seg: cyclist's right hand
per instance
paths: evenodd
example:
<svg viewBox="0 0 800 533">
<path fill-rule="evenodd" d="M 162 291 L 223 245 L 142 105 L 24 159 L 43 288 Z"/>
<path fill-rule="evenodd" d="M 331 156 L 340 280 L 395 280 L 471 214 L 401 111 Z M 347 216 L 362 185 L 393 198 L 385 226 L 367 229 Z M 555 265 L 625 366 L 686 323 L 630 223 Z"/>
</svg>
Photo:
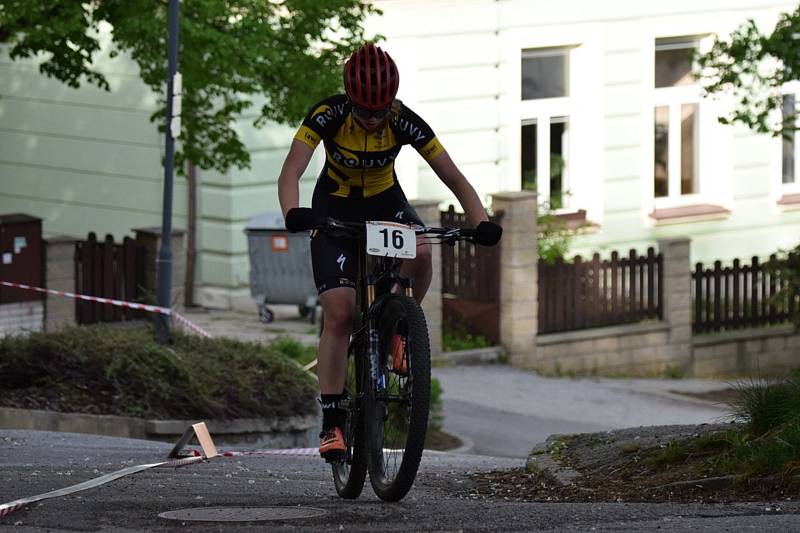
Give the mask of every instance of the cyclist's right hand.
<svg viewBox="0 0 800 533">
<path fill-rule="evenodd" d="M 288 231 L 293 232 L 300 232 L 309 230 L 319 225 L 319 221 L 311 208 L 301 207 L 288 209 L 285 220 L 285 225 Z"/>
</svg>

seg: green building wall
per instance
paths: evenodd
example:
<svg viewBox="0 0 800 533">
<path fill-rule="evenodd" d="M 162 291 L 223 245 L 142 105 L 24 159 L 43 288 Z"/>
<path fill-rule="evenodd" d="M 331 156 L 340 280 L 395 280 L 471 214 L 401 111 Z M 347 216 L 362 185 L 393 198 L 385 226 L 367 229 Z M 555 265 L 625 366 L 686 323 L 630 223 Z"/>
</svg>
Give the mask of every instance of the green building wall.
<svg viewBox="0 0 800 533">
<path fill-rule="evenodd" d="M 157 106 L 157 96 L 139 79 L 137 65 L 123 54 L 113 59 L 102 53 L 96 60 L 97 68 L 106 76 L 112 89 L 108 92 L 87 84 L 76 90 L 39 73 L 37 60 L 11 61 L 6 48 L 0 47 L 0 213 L 25 213 L 42 218 L 44 237 L 64 236 L 82 239 L 90 232 L 113 235 L 117 242 L 139 227 L 161 227 L 163 183 L 163 136 L 150 118 Z M 258 212 L 278 210 L 277 177 L 294 133 L 294 127 L 271 125 L 257 131 L 252 125 L 255 115 L 244 117 L 237 126 L 252 157 L 251 169 L 233 169 L 226 174 L 198 169 L 196 302 L 209 306 L 254 308 L 248 291 L 249 263 L 244 226 Z M 187 228 L 187 185 L 184 177 L 175 175 L 173 228 Z M 308 203 L 320 162 L 316 156 L 300 184 L 303 200 Z"/>
</svg>

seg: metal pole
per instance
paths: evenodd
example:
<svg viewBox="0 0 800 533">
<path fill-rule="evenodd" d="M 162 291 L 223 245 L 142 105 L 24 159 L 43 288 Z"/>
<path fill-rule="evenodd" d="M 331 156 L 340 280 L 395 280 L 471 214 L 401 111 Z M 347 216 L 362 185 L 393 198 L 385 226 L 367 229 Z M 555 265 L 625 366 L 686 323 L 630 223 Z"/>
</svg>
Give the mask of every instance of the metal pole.
<svg viewBox="0 0 800 533">
<path fill-rule="evenodd" d="M 166 118 L 163 201 L 161 243 L 157 260 L 157 297 L 158 305 L 167 308 L 171 308 L 171 288 L 172 254 L 171 244 L 174 161 L 174 139 L 180 131 L 180 118 L 177 119 L 177 132 L 173 131 L 175 124 L 174 115 L 180 116 L 180 100 L 177 106 L 177 113 L 173 113 L 175 90 L 181 93 L 181 87 L 175 87 L 176 75 L 178 66 L 179 16 L 179 0 L 169 0 L 168 17 L 168 54 L 167 77 L 167 101 Z M 158 313 L 155 320 L 155 334 L 156 340 L 163 343 L 169 341 L 170 331 L 169 317 Z"/>
</svg>

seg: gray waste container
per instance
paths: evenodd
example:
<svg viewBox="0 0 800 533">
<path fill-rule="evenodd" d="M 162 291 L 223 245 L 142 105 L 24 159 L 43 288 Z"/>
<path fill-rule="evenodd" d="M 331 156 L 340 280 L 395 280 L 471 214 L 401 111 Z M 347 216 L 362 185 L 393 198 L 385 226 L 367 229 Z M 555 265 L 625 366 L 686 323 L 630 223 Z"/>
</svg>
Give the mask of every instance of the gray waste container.
<svg viewBox="0 0 800 533">
<path fill-rule="evenodd" d="M 266 304 L 296 304 L 302 317 L 308 317 L 311 323 L 315 322 L 318 296 L 313 277 L 310 252 L 310 240 L 307 232 L 289 233 L 285 228 L 283 215 L 279 212 L 267 212 L 256 215 L 248 222 L 244 230 L 247 235 L 250 260 L 250 288 L 262 321 L 271 322 L 275 316 Z"/>
</svg>

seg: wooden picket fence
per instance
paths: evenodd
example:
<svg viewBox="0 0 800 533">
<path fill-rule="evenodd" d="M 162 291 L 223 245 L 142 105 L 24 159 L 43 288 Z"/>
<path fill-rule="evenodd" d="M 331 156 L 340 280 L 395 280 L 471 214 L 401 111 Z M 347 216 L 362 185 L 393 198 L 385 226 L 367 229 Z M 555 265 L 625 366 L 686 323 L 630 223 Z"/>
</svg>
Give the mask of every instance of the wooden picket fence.
<svg viewBox="0 0 800 533">
<path fill-rule="evenodd" d="M 98 242 L 95 233 L 89 233 L 87 241 L 76 241 L 75 266 L 76 293 L 136 302 L 141 300 L 145 283 L 145 247 L 136 245 L 134 240 L 126 236 L 121 244 L 115 244 L 112 235 L 107 235 L 103 242 Z M 111 322 L 143 318 L 142 311 L 82 300 L 76 300 L 76 319 L 79 324 L 88 324 L 100 322 Z"/>
<path fill-rule="evenodd" d="M 539 289 L 538 333 L 551 333 L 630 323 L 651 319 L 661 319 L 663 315 L 663 256 L 650 247 L 646 256 L 638 256 L 635 250 L 630 250 L 628 257 L 620 258 L 618 252 L 612 252 L 610 259 L 602 260 L 596 252 L 590 262 L 577 255 L 570 264 L 560 259 L 551 264 L 540 259 L 538 263 L 538 285 Z"/>
<path fill-rule="evenodd" d="M 465 330 L 469 333 L 483 336 L 495 344 L 499 342 L 500 249 L 502 242 L 497 246 L 490 247 L 478 246 L 461 240 L 452 246 L 445 244 L 441 245 L 442 277 L 443 328 L 450 331 Z M 468 225 L 464 214 L 456 212 L 452 204 L 447 211 L 442 211 L 440 220 L 443 227 L 464 227 Z M 499 213 L 489 219 L 500 224 L 503 213 Z"/>
<path fill-rule="evenodd" d="M 758 257 L 752 257 L 750 264 L 742 264 L 738 259 L 734 260 L 732 266 L 722 267 L 721 261 L 715 261 L 713 268 L 704 268 L 703 263 L 697 263 L 692 275 L 693 319 L 693 330 L 697 333 L 705 333 L 782 324 L 790 321 L 796 312 L 799 304 L 796 297 L 789 297 L 786 290 L 783 296 L 777 296 L 788 287 L 788 277 L 776 268 L 776 257 L 773 253 L 767 263 L 760 263 Z M 790 254 L 790 261 L 797 260 L 796 254 Z"/>
</svg>

